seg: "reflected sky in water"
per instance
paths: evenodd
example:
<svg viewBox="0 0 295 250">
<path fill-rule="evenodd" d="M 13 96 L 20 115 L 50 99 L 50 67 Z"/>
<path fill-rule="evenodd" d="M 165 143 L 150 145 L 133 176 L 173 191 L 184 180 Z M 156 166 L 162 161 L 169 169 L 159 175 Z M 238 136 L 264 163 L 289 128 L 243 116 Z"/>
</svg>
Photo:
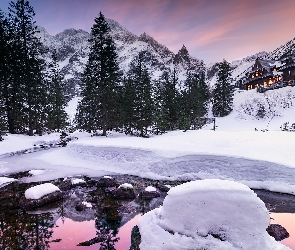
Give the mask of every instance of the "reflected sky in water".
<svg viewBox="0 0 295 250">
<path fill-rule="evenodd" d="M 293 213 L 271 213 L 270 215 L 273 220 L 271 220 L 271 224 L 279 224 L 286 228 L 286 229 L 290 235 L 289 238 L 286 239 L 280 242 L 287 246 L 291 248 L 291 249 L 295 249 L 295 214 Z"/>
<path fill-rule="evenodd" d="M 77 249 L 97 250 L 100 245 L 99 243 L 94 244 L 90 246 L 77 246 L 79 243 L 84 242 L 96 237 L 95 220 L 79 222 L 76 222 L 70 219 L 66 218 L 62 219 L 61 218 L 57 220 L 53 235 L 52 236 L 52 240 L 62 239 L 60 242 L 50 242 L 50 249 L 54 250 L 65 249 Z M 138 219 L 140 216 L 139 214 L 132 219 L 121 227 L 116 237 L 121 239 L 114 244 L 115 250 L 125 250 L 130 248 L 131 242 L 131 229 L 135 226 Z"/>
</svg>

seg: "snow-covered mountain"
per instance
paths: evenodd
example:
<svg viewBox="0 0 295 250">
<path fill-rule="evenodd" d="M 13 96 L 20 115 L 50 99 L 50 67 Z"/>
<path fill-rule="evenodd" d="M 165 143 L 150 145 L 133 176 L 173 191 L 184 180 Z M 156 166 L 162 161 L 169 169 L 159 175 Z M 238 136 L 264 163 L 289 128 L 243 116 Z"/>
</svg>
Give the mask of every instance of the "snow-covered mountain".
<svg viewBox="0 0 295 250">
<path fill-rule="evenodd" d="M 130 63 L 139 52 L 144 51 L 145 57 L 145 62 L 153 78 L 157 78 L 165 71 L 169 71 L 175 68 L 178 72 L 180 81 L 184 79 L 188 70 L 197 71 L 205 64 L 200 60 L 189 55 L 189 53 L 184 45 L 176 55 L 165 46 L 159 43 L 152 37 L 145 33 L 144 33 L 139 36 L 133 34 L 114 20 L 108 19 L 107 20 L 111 30 L 111 34 L 115 42 L 119 56 L 118 60 L 121 68 L 124 72 L 128 71 Z M 52 37 L 43 27 L 39 27 L 39 35 L 43 44 L 48 48 L 50 52 L 56 51 L 59 64 L 64 82 L 67 87 L 69 96 L 74 96 L 79 94 L 79 83 L 84 66 L 87 61 L 89 52 L 88 41 L 90 34 L 84 30 L 68 29 Z"/>
<path fill-rule="evenodd" d="M 290 56 L 294 56 L 295 54 L 295 36 L 293 39 L 287 42 L 276 49 L 274 51 L 270 52 L 267 58 L 268 59 L 276 60 L 280 60 Z"/>
<path fill-rule="evenodd" d="M 205 65 L 203 61 L 191 56 L 184 45 L 180 49 L 176 54 L 169 50 L 166 46 L 159 43 L 152 37 L 145 32 L 139 36 L 132 33 L 122 26 L 117 21 L 110 19 L 106 19 L 111 29 L 111 34 L 115 42 L 119 56 L 118 60 L 121 68 L 124 72 L 128 71 L 130 63 L 139 52 L 144 51 L 145 57 L 145 62 L 153 78 L 156 79 L 165 71 L 177 70 L 179 79 L 184 81 L 187 71 L 198 71 L 206 66 L 208 83 L 212 88 L 216 81 L 216 76 L 217 68 L 215 63 Z M 84 30 L 68 29 L 54 36 L 50 35 L 44 28 L 38 26 L 40 39 L 50 52 L 56 51 L 64 83 L 67 87 L 67 93 L 70 97 L 79 95 L 79 85 L 82 71 L 88 58 L 89 49 L 88 42 L 90 34 Z M 267 52 L 263 51 L 246 57 L 241 60 L 231 61 L 233 83 L 237 86 L 242 82 L 250 71 L 256 59 L 272 60 L 277 61 L 281 60 L 286 57 L 295 54 L 295 38 L 271 52 Z"/>
</svg>

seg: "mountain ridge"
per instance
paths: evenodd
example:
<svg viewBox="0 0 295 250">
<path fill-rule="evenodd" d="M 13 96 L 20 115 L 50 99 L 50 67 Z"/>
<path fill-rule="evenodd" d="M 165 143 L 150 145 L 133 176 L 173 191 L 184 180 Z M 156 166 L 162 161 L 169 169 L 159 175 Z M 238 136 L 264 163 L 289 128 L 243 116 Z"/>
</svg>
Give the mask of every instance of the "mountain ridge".
<svg viewBox="0 0 295 250">
<path fill-rule="evenodd" d="M 173 53 L 169 48 L 155 40 L 154 38 L 145 32 L 138 36 L 130 32 L 116 21 L 111 19 L 106 19 L 110 28 L 110 34 L 114 40 L 118 54 L 118 60 L 120 67 L 125 74 L 128 71 L 130 63 L 139 52 L 144 51 L 145 57 L 145 62 L 153 80 L 159 78 L 164 71 L 171 71 L 176 70 L 180 82 L 184 81 L 188 71 L 196 72 L 203 70 L 211 73 L 207 74 L 208 85 L 213 85 L 214 79 L 216 72 L 216 63 L 206 64 L 201 60 L 190 55 L 184 44 L 177 53 Z M 51 52 L 56 51 L 57 55 L 57 59 L 60 67 L 63 80 L 68 89 L 67 94 L 71 97 L 79 95 L 79 89 L 81 74 L 88 58 L 89 48 L 88 40 L 90 36 L 89 32 L 79 29 L 69 28 L 55 35 L 50 35 L 45 28 L 38 26 L 39 37 L 46 48 Z M 234 81 L 237 82 L 242 79 L 246 75 L 254 61 L 258 58 L 269 60 L 279 60 L 288 55 L 294 55 L 295 51 L 295 37 L 271 52 L 267 52 L 263 51 L 231 62 L 232 73 Z"/>
</svg>

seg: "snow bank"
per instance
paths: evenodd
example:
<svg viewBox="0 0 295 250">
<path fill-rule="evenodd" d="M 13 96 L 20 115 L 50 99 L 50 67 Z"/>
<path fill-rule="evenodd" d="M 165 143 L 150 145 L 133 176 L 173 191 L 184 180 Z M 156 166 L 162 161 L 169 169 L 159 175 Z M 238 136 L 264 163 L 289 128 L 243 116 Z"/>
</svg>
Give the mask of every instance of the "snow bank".
<svg viewBox="0 0 295 250">
<path fill-rule="evenodd" d="M 56 186 L 50 183 L 44 183 L 30 188 L 25 191 L 25 195 L 26 199 L 39 199 L 44 196 L 48 194 L 52 193 L 56 191 L 60 191 L 60 189 Z"/>
<path fill-rule="evenodd" d="M 13 178 L 4 177 L 0 177 L 0 187 L 5 184 L 15 181 L 15 179 Z"/>
<path fill-rule="evenodd" d="M 263 202 L 257 197 L 255 193 L 246 186 L 237 182 L 220 180 L 201 180 L 186 183 L 170 189 L 162 207 L 158 208 L 147 213 L 140 218 L 138 224 L 142 239 L 140 246 L 141 250 L 166 249 L 263 249 L 289 249 L 275 241 L 272 237 L 267 234 L 266 229 L 269 225 L 270 219 L 268 212 Z"/>
<path fill-rule="evenodd" d="M 37 146 L 42 144 L 51 142 L 53 143 L 59 141 L 59 138 L 60 134 L 58 133 L 54 133 L 50 134 L 41 136 L 30 136 L 22 135 L 8 134 L 8 136 L 4 136 L 4 141 L 0 141 L 0 156 L 11 153 L 15 153 L 22 150 L 32 149 Z"/>
<path fill-rule="evenodd" d="M 39 170 L 35 169 L 37 170 L 30 170 L 29 173 L 30 174 L 34 176 L 43 174 L 46 170 L 42 169 L 44 170 Z"/>
</svg>

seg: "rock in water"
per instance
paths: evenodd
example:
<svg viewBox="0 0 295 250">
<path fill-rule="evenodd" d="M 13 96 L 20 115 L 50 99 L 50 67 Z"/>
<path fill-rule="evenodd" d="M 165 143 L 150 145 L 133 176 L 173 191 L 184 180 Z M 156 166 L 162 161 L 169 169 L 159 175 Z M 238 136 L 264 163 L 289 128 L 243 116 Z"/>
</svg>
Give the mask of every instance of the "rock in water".
<svg viewBox="0 0 295 250">
<path fill-rule="evenodd" d="M 286 229 L 282 226 L 278 224 L 270 224 L 267 229 L 266 229 L 270 236 L 274 237 L 276 241 L 280 241 L 285 239 L 289 237 L 289 234 Z"/>
</svg>

